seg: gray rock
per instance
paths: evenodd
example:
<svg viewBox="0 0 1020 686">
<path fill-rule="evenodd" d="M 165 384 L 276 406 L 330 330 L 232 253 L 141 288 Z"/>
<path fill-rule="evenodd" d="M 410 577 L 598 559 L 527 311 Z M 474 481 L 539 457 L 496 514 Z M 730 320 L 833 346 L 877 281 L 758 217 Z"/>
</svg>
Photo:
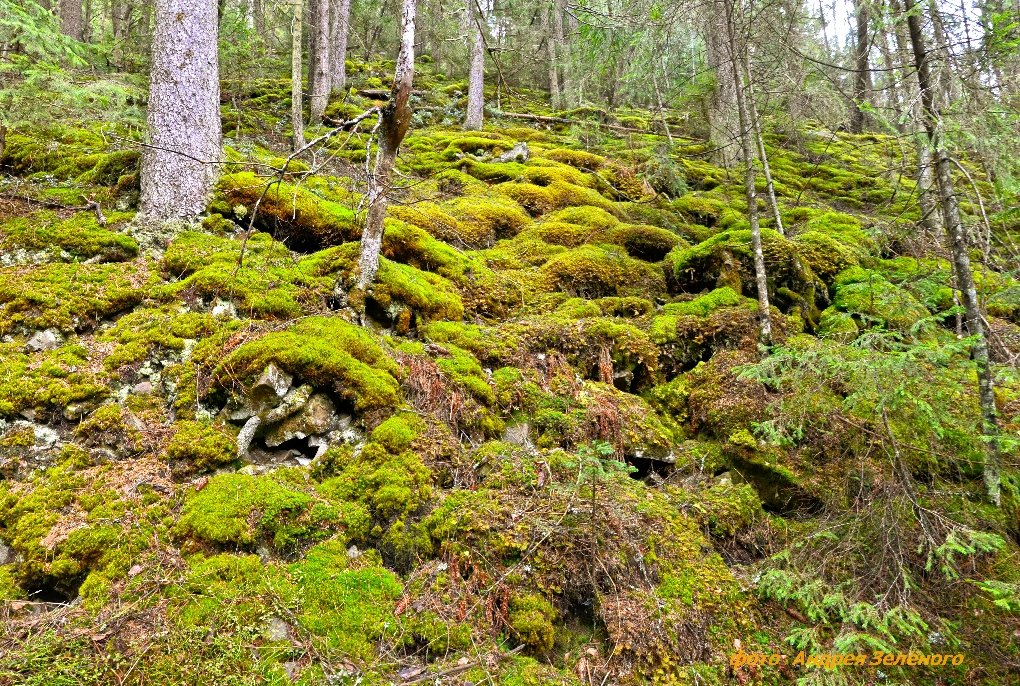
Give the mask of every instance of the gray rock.
<svg viewBox="0 0 1020 686">
<path fill-rule="evenodd" d="M 287 418 L 275 426 L 267 433 L 265 442 L 268 447 L 276 447 L 289 440 L 297 438 L 306 438 L 310 436 L 325 434 L 334 428 L 338 420 L 334 405 L 327 395 L 323 393 L 316 393 L 310 397 L 298 412 Z"/>
<path fill-rule="evenodd" d="M 288 640 L 290 635 L 290 625 L 284 620 L 277 616 L 271 616 L 267 622 L 266 629 L 266 635 L 269 640 L 279 641 L 284 640 Z"/>
<path fill-rule="evenodd" d="M 247 456 L 252 441 L 261 423 L 261 419 L 256 415 L 249 418 L 238 434 L 237 441 L 237 456 L 240 458 Z"/>
<path fill-rule="evenodd" d="M 237 317 L 236 310 L 234 304 L 229 301 L 217 300 L 211 311 L 212 316 L 233 319 Z"/>
<path fill-rule="evenodd" d="M 143 381 L 133 386 L 132 392 L 136 394 L 150 394 L 153 390 L 153 386 L 151 382 L 147 381 Z"/>
<path fill-rule="evenodd" d="M 285 395 L 279 405 L 268 411 L 263 418 L 266 424 L 272 424 L 277 423 L 296 413 L 304 407 L 312 396 L 314 389 L 311 385 L 306 384 L 292 390 Z"/>
<path fill-rule="evenodd" d="M 53 350 L 58 346 L 61 340 L 60 334 L 51 328 L 46 330 L 37 332 L 26 342 L 26 349 L 30 352 L 36 352 Z"/>
<path fill-rule="evenodd" d="M 275 364 L 270 363 L 253 386 L 251 395 L 254 400 L 264 403 L 274 403 L 282 400 L 290 388 L 293 379 L 291 375 L 281 370 Z"/>
<path fill-rule="evenodd" d="M 530 152 L 526 141 L 521 141 L 514 145 L 512 149 L 495 158 L 496 162 L 504 163 L 509 162 L 524 162 L 529 160 Z"/>
<path fill-rule="evenodd" d="M 16 560 L 16 553 L 11 547 L 0 541 L 0 565 L 4 565 L 14 563 Z"/>
<path fill-rule="evenodd" d="M 507 426 L 503 435 L 503 441 L 520 447 L 532 451 L 534 447 L 530 439 L 530 425 L 527 421 L 520 423 Z"/>
</svg>

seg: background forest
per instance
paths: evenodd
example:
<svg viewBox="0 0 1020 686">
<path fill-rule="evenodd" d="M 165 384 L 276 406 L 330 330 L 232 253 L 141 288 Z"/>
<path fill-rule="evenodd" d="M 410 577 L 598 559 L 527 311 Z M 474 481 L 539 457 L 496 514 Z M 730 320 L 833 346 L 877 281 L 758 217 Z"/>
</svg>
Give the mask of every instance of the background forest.
<svg viewBox="0 0 1020 686">
<path fill-rule="evenodd" d="M 0 0 L 0 619 L 0 684 L 804 684 L 1020 684 L 1020 4 L 1015 0 L 674 0 L 219 0 Z M 794 666 L 798 652 L 866 654 L 865 666 Z M 789 663 L 766 667 L 730 661 L 737 652 L 784 653 Z"/>
</svg>

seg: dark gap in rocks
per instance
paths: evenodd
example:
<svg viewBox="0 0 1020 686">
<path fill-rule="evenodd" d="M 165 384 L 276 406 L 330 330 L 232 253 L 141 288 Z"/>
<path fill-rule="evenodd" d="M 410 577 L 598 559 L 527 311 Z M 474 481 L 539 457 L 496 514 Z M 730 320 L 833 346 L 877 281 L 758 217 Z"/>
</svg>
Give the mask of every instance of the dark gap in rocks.
<svg viewBox="0 0 1020 686">
<path fill-rule="evenodd" d="M 303 456 L 310 459 L 315 457 L 319 447 L 310 445 L 310 441 L 312 437 L 306 437 L 304 438 L 292 438 L 284 442 L 275 448 L 275 450 L 286 451 L 297 451 Z"/>
<path fill-rule="evenodd" d="M 783 517 L 796 519 L 818 515 L 824 508 L 824 503 L 819 499 L 788 480 L 775 471 L 745 460 L 737 459 L 731 471 L 742 480 L 755 488 L 762 502 L 763 510 Z"/>
<path fill-rule="evenodd" d="M 52 577 L 44 577 L 41 579 L 37 579 L 25 586 L 25 590 L 27 598 L 34 602 L 61 604 L 66 604 L 77 598 L 80 585 L 84 581 L 84 577 L 67 580 L 59 580 Z"/>
<path fill-rule="evenodd" d="M 637 470 L 630 472 L 630 477 L 636 480 L 645 480 L 660 481 L 669 477 L 675 470 L 675 464 L 654 459 L 632 456 L 627 456 L 625 459 L 626 463 Z"/>
<path fill-rule="evenodd" d="M 394 322 L 388 313 L 374 298 L 368 297 L 365 301 L 365 316 L 372 320 L 387 328 L 392 327 Z"/>
</svg>

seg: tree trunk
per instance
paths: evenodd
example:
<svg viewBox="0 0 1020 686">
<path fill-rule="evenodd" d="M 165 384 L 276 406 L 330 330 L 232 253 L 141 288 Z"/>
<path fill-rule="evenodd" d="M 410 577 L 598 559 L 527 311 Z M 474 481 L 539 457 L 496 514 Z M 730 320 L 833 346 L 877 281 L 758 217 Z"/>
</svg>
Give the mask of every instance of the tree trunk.
<svg viewBox="0 0 1020 686">
<path fill-rule="evenodd" d="M 746 75 L 748 71 L 745 61 L 746 55 L 737 39 L 734 12 L 734 0 L 724 0 L 725 8 L 725 22 L 730 48 L 729 52 L 732 58 L 729 65 L 731 78 L 734 82 L 739 122 L 739 138 L 745 170 L 745 193 L 747 198 L 752 250 L 756 281 L 756 287 L 760 313 L 760 328 L 761 342 L 767 346 L 772 345 L 772 326 L 767 285 L 767 276 L 764 261 L 757 205 L 756 172 L 754 161 L 754 147 L 752 142 L 751 119 L 746 100 L 742 72 Z"/>
<path fill-rule="evenodd" d="M 951 174 L 951 162 L 943 142 L 941 113 L 935 101 L 929 66 L 930 56 L 926 49 L 919 15 L 914 0 L 905 0 L 908 30 L 913 51 L 923 115 L 923 124 L 935 166 L 935 173 L 943 219 L 948 236 L 959 290 L 962 296 L 968 333 L 974 338 L 972 354 L 977 367 L 979 386 L 979 397 L 982 419 L 982 432 L 986 442 L 986 455 L 983 473 L 987 496 L 993 504 L 999 505 L 1001 496 L 1000 472 L 999 433 L 993 378 L 982 315 L 971 268 L 967 240 L 961 218 Z"/>
<path fill-rule="evenodd" d="M 330 0 L 311 0 L 311 20 L 310 29 L 311 33 L 310 68 L 310 125 L 320 125 L 326 107 L 331 87 L 330 54 L 331 50 L 330 31 Z"/>
<path fill-rule="evenodd" d="M 157 0 L 155 4 L 155 22 L 153 38 L 147 122 L 149 143 L 144 152 L 141 167 L 141 214 L 149 220 L 164 221 L 193 219 L 203 212 L 219 173 L 219 163 L 222 157 L 222 138 L 219 105 L 219 88 L 216 4 L 213 0 Z"/>
<path fill-rule="evenodd" d="M 557 54 L 561 63 L 560 66 L 562 70 L 561 88 L 562 94 L 560 107 L 573 107 L 577 105 L 578 99 L 574 85 L 570 50 L 565 36 L 563 19 L 564 7 L 564 0 L 554 0 L 553 15 L 553 28 Z"/>
<path fill-rule="evenodd" d="M 332 0 L 331 5 L 333 12 L 331 17 L 330 26 L 332 33 L 332 51 L 330 57 L 330 67 L 332 71 L 331 88 L 333 92 L 343 91 L 347 87 L 346 66 L 346 59 L 349 31 L 351 0 Z"/>
<path fill-rule="evenodd" d="M 82 0 L 60 0 L 59 5 L 59 13 L 62 33 L 74 39 L 79 41 L 83 40 L 84 30 L 82 4 Z"/>
<path fill-rule="evenodd" d="M 854 0 L 854 7 L 856 23 L 856 34 L 854 48 L 855 65 L 853 87 L 853 100 L 849 125 L 849 130 L 853 133 L 862 133 L 865 127 L 867 102 L 870 78 L 869 59 L 870 45 L 868 0 Z"/>
<path fill-rule="evenodd" d="M 766 184 L 766 195 L 776 229 L 783 236 L 785 232 L 778 205 L 763 135 L 760 118 L 755 100 L 753 84 L 749 66 L 747 66 L 745 75 L 747 84 L 747 99 L 751 116 L 753 133 L 757 147 L 758 154 L 761 161 Z"/>
<path fill-rule="evenodd" d="M 298 150 L 304 145 L 303 122 L 302 57 L 302 26 L 303 0 L 292 0 L 291 51 L 291 95 L 292 101 L 291 112 L 293 132 L 293 150 Z"/>
<path fill-rule="evenodd" d="M 475 9 L 475 0 L 467 0 L 468 22 L 468 36 L 472 41 L 470 55 L 470 64 L 467 109 L 464 128 L 468 130 L 477 130 L 482 128 L 484 119 L 484 74 L 485 38 L 483 33 L 486 23 L 486 18 L 483 13 L 489 8 L 485 7 L 486 0 L 481 0 L 480 12 Z"/>
<path fill-rule="evenodd" d="M 704 28 L 707 65 L 716 77 L 715 87 L 710 95 L 707 110 L 710 143 L 713 150 L 713 162 L 725 168 L 732 168 L 737 160 L 736 147 L 740 133 L 738 117 L 737 86 L 734 76 L 734 57 L 731 42 L 727 39 L 730 27 L 726 24 L 731 0 L 712 0 L 713 6 L 706 14 L 707 19 Z"/>
<path fill-rule="evenodd" d="M 401 27 L 401 41 L 390 99 L 383 108 L 380 116 L 378 152 L 367 195 L 368 205 L 366 225 L 362 235 L 358 282 L 360 288 L 367 288 L 374 280 L 378 270 L 389 187 L 398 150 L 410 124 L 411 115 L 410 98 L 413 85 L 416 0 L 403 0 Z"/>
<path fill-rule="evenodd" d="M 562 98 L 560 90 L 556 49 L 557 45 L 551 28 L 550 15 L 555 9 L 549 6 L 540 8 L 541 28 L 541 35 L 545 38 L 548 63 L 550 102 L 552 109 L 560 109 Z"/>
</svg>

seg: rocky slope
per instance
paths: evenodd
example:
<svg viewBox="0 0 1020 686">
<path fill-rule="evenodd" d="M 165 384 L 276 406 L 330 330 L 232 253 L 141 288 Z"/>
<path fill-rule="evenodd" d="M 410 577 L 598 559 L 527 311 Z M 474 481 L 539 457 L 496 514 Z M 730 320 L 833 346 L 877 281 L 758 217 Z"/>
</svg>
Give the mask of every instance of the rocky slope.
<svg viewBox="0 0 1020 686">
<path fill-rule="evenodd" d="M 812 129 L 774 133 L 768 142 L 787 235 L 766 224 L 763 236 L 779 347 L 763 361 L 740 179 L 706 162 L 705 146 L 687 137 L 668 149 L 645 113 L 568 112 L 580 124 L 553 128 L 494 117 L 482 133 L 457 128 L 463 86 L 424 71 L 416 121 L 399 161 L 400 187 L 389 215 L 378 282 L 367 294 L 353 289 L 366 133 L 339 134 L 313 157 L 282 167 L 289 105 L 286 83 L 260 82 L 224 108 L 229 162 L 203 225 L 169 235 L 133 221 L 138 154 L 116 148 L 109 130 L 60 128 L 8 134 L 0 192 L 0 598 L 4 598 L 0 681 L 7 683 L 571 683 L 1004 683 L 1020 669 L 1018 477 L 1008 468 L 1002 509 L 983 504 L 974 373 L 956 333 L 951 269 L 934 237 L 917 230 L 916 188 L 899 141 Z M 994 252 L 977 275 L 995 336 L 1007 465 L 1015 469 L 1020 421 L 1020 286 Z M 737 667 L 726 663 L 737 648 L 767 652 L 960 653 L 961 666 L 819 669 Z M 1017 238 L 1020 228 L 1006 212 L 992 227 L 1003 242 Z M 354 94 L 327 114 L 342 118 L 371 104 Z M 359 84 L 377 88 L 377 73 L 362 65 Z M 103 224 L 85 201 L 99 201 Z"/>
</svg>

